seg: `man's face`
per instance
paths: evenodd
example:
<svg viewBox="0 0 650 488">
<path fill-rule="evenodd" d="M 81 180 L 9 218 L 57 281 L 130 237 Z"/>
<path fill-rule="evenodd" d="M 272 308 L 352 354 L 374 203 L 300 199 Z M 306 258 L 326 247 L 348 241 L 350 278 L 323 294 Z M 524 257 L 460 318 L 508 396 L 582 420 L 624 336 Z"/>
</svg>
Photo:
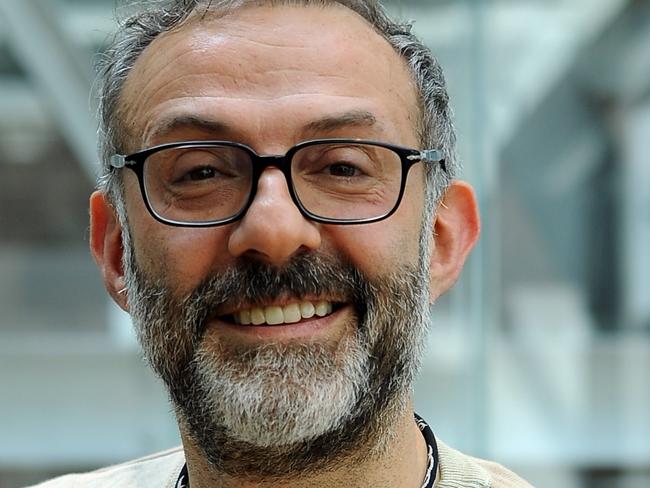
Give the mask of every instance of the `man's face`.
<svg viewBox="0 0 650 488">
<path fill-rule="evenodd" d="M 130 310 L 149 359 L 170 390 L 185 434 L 216 464 L 231 471 L 279 472 L 290 469 L 280 461 L 290 455 L 293 467 L 311 463 L 326 439 L 333 455 L 364 442 L 376 446 L 379 416 L 386 422 L 394 410 L 405 405 L 423 336 L 428 290 L 426 245 L 430 230 L 422 230 L 424 187 L 421 164 L 411 169 L 401 207 L 389 219 L 373 224 L 348 226 L 322 225 L 304 219 L 292 202 L 283 173 L 273 167 L 263 171 L 254 202 L 241 222 L 220 227 L 200 229 L 170 227 L 153 220 L 144 205 L 134 174 L 124 172 L 125 201 L 130 233 L 124 228 L 126 255 L 124 260 Z M 159 36 L 140 57 L 126 84 L 122 102 L 132 151 L 167 142 L 190 140 L 227 140 L 248 144 L 260 154 L 284 154 L 293 144 L 310 139 L 336 137 L 371 139 L 418 148 L 416 133 L 418 114 L 415 91 L 407 69 L 394 50 L 357 15 L 343 8 L 287 7 L 255 7 L 218 19 L 192 20 L 178 30 Z M 280 307 L 293 308 L 313 305 L 321 314 L 292 323 L 254 326 L 237 325 L 237 316 L 251 312 L 268 320 Z M 262 454 L 277 453 L 273 466 L 255 466 L 252 460 Z M 214 453 L 208 444 L 220 445 Z"/>
</svg>

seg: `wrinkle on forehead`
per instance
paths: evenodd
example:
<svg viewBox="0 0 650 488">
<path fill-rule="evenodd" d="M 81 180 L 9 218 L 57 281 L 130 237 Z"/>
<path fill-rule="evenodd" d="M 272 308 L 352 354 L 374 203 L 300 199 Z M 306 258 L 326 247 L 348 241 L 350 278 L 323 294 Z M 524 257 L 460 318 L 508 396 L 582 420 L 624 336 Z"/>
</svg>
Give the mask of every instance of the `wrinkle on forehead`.
<svg viewBox="0 0 650 488">
<path fill-rule="evenodd" d="M 404 61 L 364 18 L 344 7 L 319 7 L 305 25 L 291 16 L 315 7 L 248 7 L 229 15 L 200 20 L 192 19 L 178 28 L 158 36 L 138 59 L 125 84 L 120 114 L 132 142 L 141 141 L 148 118 L 147 108 L 164 102 L 164 97 L 173 91 L 175 99 L 188 98 L 218 99 L 225 90 L 230 99 L 273 101 L 316 93 L 300 82 L 307 79 L 319 88 L 326 85 L 333 95 L 345 97 L 346 93 L 336 93 L 337 81 L 354 83 L 355 72 L 350 77 L 345 74 L 349 67 L 339 52 L 330 52 L 320 46 L 346 46 L 345 53 L 355 58 L 359 71 L 370 70 L 385 81 L 384 89 L 407 106 L 414 118 L 418 118 L 419 109 L 412 80 Z M 214 71 L 218 58 L 229 60 Z M 406 83 L 410 89 L 405 89 L 404 72 L 408 72 Z M 367 87 L 358 86 L 362 93 Z"/>
</svg>

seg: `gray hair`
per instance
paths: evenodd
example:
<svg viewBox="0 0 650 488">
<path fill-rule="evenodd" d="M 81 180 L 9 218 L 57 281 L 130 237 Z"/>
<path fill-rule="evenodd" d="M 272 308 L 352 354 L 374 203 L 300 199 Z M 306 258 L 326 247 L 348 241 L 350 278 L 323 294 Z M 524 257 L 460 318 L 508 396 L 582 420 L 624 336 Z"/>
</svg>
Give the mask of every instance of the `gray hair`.
<svg viewBox="0 0 650 488">
<path fill-rule="evenodd" d="M 459 170 L 455 149 L 456 139 L 445 81 L 441 67 L 430 51 L 411 31 L 411 24 L 397 22 L 391 19 L 377 0 L 155 0 L 147 2 L 145 8 L 127 18 L 120 25 L 112 42 L 98 62 L 99 118 L 100 122 L 99 139 L 102 166 L 97 187 L 106 193 L 114 205 L 123 212 L 122 189 L 121 180 L 108 162 L 114 153 L 123 153 L 126 148 L 126 132 L 121 124 L 120 99 L 124 84 L 137 59 L 148 45 L 160 34 L 178 27 L 194 13 L 216 12 L 221 14 L 237 10 L 247 5 L 341 5 L 354 11 L 366 20 L 401 56 L 410 70 L 419 96 L 420 118 L 418 137 L 423 148 L 436 148 L 442 151 L 446 165 L 446 171 L 439 170 L 438 165 L 426 166 L 427 191 L 425 221 L 430 222 L 435 206 Z"/>
</svg>

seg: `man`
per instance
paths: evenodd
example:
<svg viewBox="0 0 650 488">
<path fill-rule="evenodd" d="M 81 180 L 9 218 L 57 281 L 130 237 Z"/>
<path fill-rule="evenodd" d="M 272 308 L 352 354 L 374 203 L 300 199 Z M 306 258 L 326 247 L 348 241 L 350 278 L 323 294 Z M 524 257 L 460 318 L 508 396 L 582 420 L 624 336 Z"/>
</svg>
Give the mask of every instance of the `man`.
<svg viewBox="0 0 650 488">
<path fill-rule="evenodd" d="M 167 386 L 181 430 L 182 448 L 101 471 L 55 479 L 46 487 L 387 487 L 530 486 L 503 467 L 461 455 L 435 439 L 430 427 L 413 413 L 412 386 L 422 356 L 430 304 L 454 283 L 480 229 L 472 188 L 455 179 L 454 136 L 442 72 L 426 48 L 405 27 L 392 22 L 374 0 L 270 1 L 224 0 L 178 0 L 167 5 L 155 4 L 126 22 L 105 57 L 101 93 L 103 172 L 98 191 L 91 196 L 91 248 L 112 298 L 131 315 L 148 362 Z"/>
</svg>

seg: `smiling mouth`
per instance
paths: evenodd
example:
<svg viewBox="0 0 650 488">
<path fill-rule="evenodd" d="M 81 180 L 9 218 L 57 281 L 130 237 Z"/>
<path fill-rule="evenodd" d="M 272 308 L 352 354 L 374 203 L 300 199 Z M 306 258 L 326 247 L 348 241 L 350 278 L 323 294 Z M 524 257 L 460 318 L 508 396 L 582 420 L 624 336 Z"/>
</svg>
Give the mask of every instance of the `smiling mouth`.
<svg viewBox="0 0 650 488">
<path fill-rule="evenodd" d="M 223 318 L 228 321 L 238 325 L 251 326 L 275 326 L 289 324 L 295 324 L 308 319 L 325 317 L 331 314 L 343 306 L 343 304 L 327 301 L 313 301 L 303 300 L 298 302 L 289 303 L 283 306 L 274 305 L 261 307 L 262 306 L 256 306 L 249 308 L 243 308 Z"/>
</svg>

